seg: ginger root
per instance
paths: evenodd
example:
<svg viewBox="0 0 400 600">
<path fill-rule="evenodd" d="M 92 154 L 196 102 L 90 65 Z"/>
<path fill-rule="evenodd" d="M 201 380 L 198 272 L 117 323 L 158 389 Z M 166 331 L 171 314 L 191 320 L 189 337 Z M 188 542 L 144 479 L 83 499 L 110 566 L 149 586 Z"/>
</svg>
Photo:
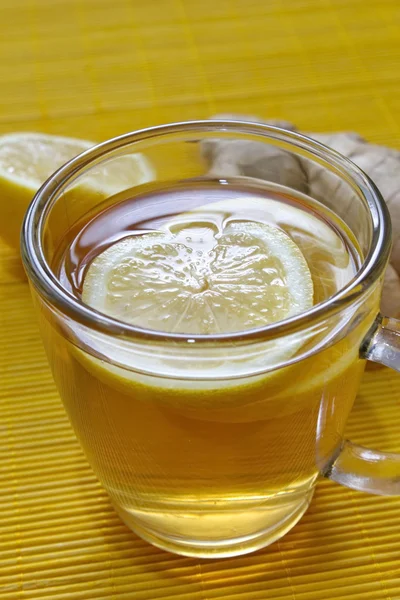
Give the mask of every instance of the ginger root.
<svg viewBox="0 0 400 600">
<path fill-rule="evenodd" d="M 309 194 L 313 197 L 328 202 L 341 215 L 348 215 L 351 210 L 357 210 L 357 203 L 352 203 L 352 196 L 347 185 L 325 171 L 321 177 L 321 168 L 316 164 L 275 147 L 242 140 L 232 140 L 210 139 L 202 142 L 202 152 L 209 165 L 209 174 L 213 176 L 248 176 L 275 182 Z M 310 137 L 334 149 L 349 158 L 363 170 L 376 184 L 387 204 L 391 216 L 393 232 L 393 246 L 390 263 L 385 274 L 381 306 L 383 314 L 394 317 L 400 316 L 400 151 L 369 143 L 356 133 L 342 132 L 338 133 L 305 133 Z M 253 116 L 221 114 L 211 118 L 216 119 L 231 119 L 265 123 L 293 131 L 298 129 L 290 122 L 273 120 L 263 121 Z M 362 235 L 364 224 L 361 215 L 357 215 L 360 228 L 359 234 Z"/>
</svg>

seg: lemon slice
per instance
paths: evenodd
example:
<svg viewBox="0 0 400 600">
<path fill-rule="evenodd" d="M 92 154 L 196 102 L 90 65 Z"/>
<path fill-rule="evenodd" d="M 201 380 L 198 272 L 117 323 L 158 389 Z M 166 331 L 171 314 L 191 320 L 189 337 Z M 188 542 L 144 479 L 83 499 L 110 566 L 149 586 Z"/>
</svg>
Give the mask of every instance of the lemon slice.
<svg viewBox="0 0 400 600">
<path fill-rule="evenodd" d="M 115 243 L 96 257 L 91 264 L 84 280 L 83 301 L 99 311 L 131 324 L 160 331 L 195 334 L 213 334 L 247 330 L 285 319 L 310 308 L 313 303 L 313 283 L 307 263 L 299 248 L 286 233 L 277 227 L 254 221 L 235 220 L 219 228 L 198 209 L 192 215 L 192 221 L 187 220 L 191 213 L 187 213 L 163 231 L 134 235 Z"/>
<path fill-rule="evenodd" d="M 18 248 L 20 229 L 24 213 L 37 190 L 52 173 L 72 158 L 95 145 L 95 142 L 73 138 L 34 133 L 23 132 L 0 136 L 0 234 L 10 246 Z M 139 154 L 134 154 L 118 158 L 118 162 L 111 163 L 109 167 L 99 168 L 88 176 L 80 191 L 80 200 L 96 195 L 97 202 L 100 194 L 105 197 L 129 186 L 146 182 L 154 178 L 153 171 L 146 158 Z"/>
</svg>

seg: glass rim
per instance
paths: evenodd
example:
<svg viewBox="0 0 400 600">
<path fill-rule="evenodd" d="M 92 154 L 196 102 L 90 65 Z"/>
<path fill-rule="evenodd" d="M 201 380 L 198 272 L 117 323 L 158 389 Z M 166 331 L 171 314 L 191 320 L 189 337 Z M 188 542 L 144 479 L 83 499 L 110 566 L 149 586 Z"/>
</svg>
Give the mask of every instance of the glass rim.
<svg viewBox="0 0 400 600">
<path fill-rule="evenodd" d="M 69 161 L 52 174 L 36 193 L 25 215 L 21 233 L 21 254 L 25 269 L 31 282 L 41 295 L 61 312 L 79 323 L 106 334 L 136 340 L 145 340 L 158 342 L 231 343 L 268 340 L 297 331 L 313 324 L 323 318 L 328 318 L 355 302 L 382 274 L 389 257 L 391 245 L 391 225 L 388 209 L 379 191 L 371 179 L 353 162 L 334 150 L 304 135 L 270 125 L 237 120 L 198 120 L 159 125 L 124 134 L 96 145 Z M 43 253 L 41 236 L 44 217 L 60 187 L 83 172 L 100 158 L 138 142 L 175 133 L 197 132 L 227 132 L 255 136 L 269 140 L 274 140 L 304 151 L 309 154 L 308 158 L 316 157 L 324 165 L 334 169 L 339 176 L 351 181 L 368 206 L 373 228 L 369 251 L 355 277 L 334 295 L 303 312 L 281 321 L 249 330 L 209 335 L 205 334 L 173 333 L 143 328 L 126 323 L 100 312 L 83 303 L 64 288 L 52 271 Z"/>
</svg>

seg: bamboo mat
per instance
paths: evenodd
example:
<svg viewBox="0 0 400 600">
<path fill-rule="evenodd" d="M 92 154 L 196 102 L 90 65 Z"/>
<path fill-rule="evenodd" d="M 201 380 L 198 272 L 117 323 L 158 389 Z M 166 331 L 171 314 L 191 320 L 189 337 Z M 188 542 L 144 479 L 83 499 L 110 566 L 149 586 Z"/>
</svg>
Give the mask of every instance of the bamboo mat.
<svg viewBox="0 0 400 600">
<path fill-rule="evenodd" d="M 183 0 L 0 0 L 0 133 L 17 130 L 35 130 L 99 140 L 147 125 L 176 120 L 206 117 L 215 112 L 239 111 L 292 120 L 305 130 L 355 129 L 373 141 L 400 147 L 400 6 L 395 0 Z M 14 252 L 0 245 L 0 600 L 172 600 L 278 600 L 400 600 L 400 499 L 368 496 L 322 481 L 309 511 L 292 532 L 269 548 L 243 558 L 203 561 L 177 557 L 155 549 L 129 532 L 120 521 L 82 455 L 54 387 L 40 341 L 26 283 L 21 278 L 19 262 Z M 385 370 L 368 370 L 348 427 L 348 435 L 356 441 L 385 450 L 400 451 L 400 376 Z"/>
</svg>

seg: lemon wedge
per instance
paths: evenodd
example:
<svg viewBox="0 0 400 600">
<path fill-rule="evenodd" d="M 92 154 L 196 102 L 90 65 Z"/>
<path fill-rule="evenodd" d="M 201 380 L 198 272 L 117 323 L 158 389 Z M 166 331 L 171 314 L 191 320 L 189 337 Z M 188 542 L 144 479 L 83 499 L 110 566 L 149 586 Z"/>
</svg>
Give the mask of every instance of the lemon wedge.
<svg viewBox="0 0 400 600">
<path fill-rule="evenodd" d="M 285 319 L 310 308 L 313 303 L 313 286 L 311 274 L 305 258 L 298 247 L 288 235 L 278 227 L 250 220 L 234 220 L 219 228 L 208 218 L 210 206 L 206 206 L 203 214 L 200 209 L 184 215 L 162 231 L 133 235 L 114 243 L 93 260 L 85 277 L 83 289 L 83 301 L 97 310 L 127 323 L 155 330 L 178 333 L 201 334 L 216 334 L 247 330 Z"/>
<path fill-rule="evenodd" d="M 24 214 L 35 193 L 48 177 L 62 165 L 77 155 L 95 145 L 95 142 L 73 138 L 37 133 L 22 132 L 0 136 L 0 234 L 11 247 L 19 248 L 19 239 L 20 229 Z M 76 190 L 82 201 L 87 197 L 96 195 L 97 202 L 101 194 L 104 198 L 129 186 L 147 182 L 154 178 L 153 170 L 142 154 L 132 154 L 118 159 L 118 163 L 111 163 L 109 167 L 98 169 L 89 176 L 81 188 L 81 193 Z"/>
</svg>

